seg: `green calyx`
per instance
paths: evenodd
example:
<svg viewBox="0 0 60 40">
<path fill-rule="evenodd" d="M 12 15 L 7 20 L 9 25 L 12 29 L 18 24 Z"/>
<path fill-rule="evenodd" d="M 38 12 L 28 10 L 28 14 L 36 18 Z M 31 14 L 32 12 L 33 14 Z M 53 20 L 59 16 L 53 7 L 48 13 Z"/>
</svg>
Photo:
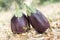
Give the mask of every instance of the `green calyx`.
<svg viewBox="0 0 60 40">
<path fill-rule="evenodd" d="M 30 16 L 31 16 L 31 13 L 36 13 L 36 9 L 32 7 L 25 4 L 27 11 L 27 15 Z"/>
<path fill-rule="evenodd" d="M 17 11 L 16 13 L 15 11 L 15 16 L 18 17 L 22 17 L 22 15 L 23 15 L 21 11 Z"/>
<path fill-rule="evenodd" d="M 22 17 L 22 10 L 20 10 L 18 5 L 16 3 L 15 5 L 16 9 L 15 14 L 16 17 Z"/>
</svg>

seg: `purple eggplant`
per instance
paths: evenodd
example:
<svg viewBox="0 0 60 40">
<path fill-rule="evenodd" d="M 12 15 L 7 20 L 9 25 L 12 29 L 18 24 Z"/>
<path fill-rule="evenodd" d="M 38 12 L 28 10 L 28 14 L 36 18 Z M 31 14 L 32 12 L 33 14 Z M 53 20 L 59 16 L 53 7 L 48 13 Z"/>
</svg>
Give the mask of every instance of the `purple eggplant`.
<svg viewBox="0 0 60 40">
<path fill-rule="evenodd" d="M 50 25 L 46 17 L 38 10 L 36 10 L 36 13 L 31 12 L 31 15 L 28 16 L 28 19 L 33 28 L 39 33 L 41 33 L 41 34 L 45 32 L 50 26 Z"/>
<path fill-rule="evenodd" d="M 25 15 L 24 14 L 20 17 L 17 17 L 14 15 L 11 20 L 11 28 L 13 33 L 15 34 L 18 33 L 16 34 L 25 33 L 27 31 L 28 27 L 28 22 Z"/>
</svg>

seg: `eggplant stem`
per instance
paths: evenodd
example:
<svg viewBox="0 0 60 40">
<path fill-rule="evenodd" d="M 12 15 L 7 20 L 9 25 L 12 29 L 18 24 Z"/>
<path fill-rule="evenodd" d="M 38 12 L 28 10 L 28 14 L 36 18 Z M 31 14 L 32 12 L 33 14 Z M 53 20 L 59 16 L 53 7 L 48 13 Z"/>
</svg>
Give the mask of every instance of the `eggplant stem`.
<svg viewBox="0 0 60 40">
<path fill-rule="evenodd" d="M 15 4 L 15 10 L 16 8 L 15 13 L 16 18 L 17 17 L 21 17 L 22 15 L 22 10 L 19 9 L 19 6 L 16 2 Z"/>
<path fill-rule="evenodd" d="M 32 12 L 33 13 L 36 13 L 36 9 L 32 7 L 27 5 L 27 4 L 24 3 L 24 4 L 27 9 L 27 15 L 30 16 Z"/>
</svg>

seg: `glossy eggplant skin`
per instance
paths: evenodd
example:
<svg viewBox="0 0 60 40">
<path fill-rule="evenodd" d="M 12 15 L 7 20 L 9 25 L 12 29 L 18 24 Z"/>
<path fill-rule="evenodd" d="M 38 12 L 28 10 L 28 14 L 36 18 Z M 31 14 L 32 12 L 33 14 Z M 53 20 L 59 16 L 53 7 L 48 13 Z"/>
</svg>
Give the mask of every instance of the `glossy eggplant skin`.
<svg viewBox="0 0 60 40">
<path fill-rule="evenodd" d="M 19 17 L 13 16 L 11 20 L 11 29 L 14 34 L 18 34 L 25 33 L 27 30 L 28 26 L 28 22 L 25 15 L 23 13 L 23 16 Z"/>
<path fill-rule="evenodd" d="M 36 10 L 36 13 L 31 13 L 31 16 L 28 16 L 29 21 L 32 26 L 37 32 L 42 34 L 43 33 L 50 27 L 50 25 L 46 17 L 38 10 Z"/>
</svg>

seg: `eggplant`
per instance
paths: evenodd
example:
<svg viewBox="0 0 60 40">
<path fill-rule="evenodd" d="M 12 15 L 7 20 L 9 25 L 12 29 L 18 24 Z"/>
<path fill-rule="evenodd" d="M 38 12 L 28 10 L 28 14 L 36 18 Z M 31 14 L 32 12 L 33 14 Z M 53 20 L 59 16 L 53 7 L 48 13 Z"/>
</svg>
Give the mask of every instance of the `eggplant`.
<svg viewBox="0 0 60 40">
<path fill-rule="evenodd" d="M 11 20 L 11 29 L 14 34 L 18 34 L 25 33 L 27 31 L 28 27 L 28 22 L 25 15 L 23 14 L 21 17 L 17 17 L 14 15 Z"/>
<path fill-rule="evenodd" d="M 31 12 L 29 16 L 28 14 L 28 19 L 33 28 L 38 32 L 36 33 L 41 33 L 41 34 L 45 32 L 50 26 L 49 22 L 45 16 L 38 10 L 36 10 L 36 13 Z"/>
</svg>

